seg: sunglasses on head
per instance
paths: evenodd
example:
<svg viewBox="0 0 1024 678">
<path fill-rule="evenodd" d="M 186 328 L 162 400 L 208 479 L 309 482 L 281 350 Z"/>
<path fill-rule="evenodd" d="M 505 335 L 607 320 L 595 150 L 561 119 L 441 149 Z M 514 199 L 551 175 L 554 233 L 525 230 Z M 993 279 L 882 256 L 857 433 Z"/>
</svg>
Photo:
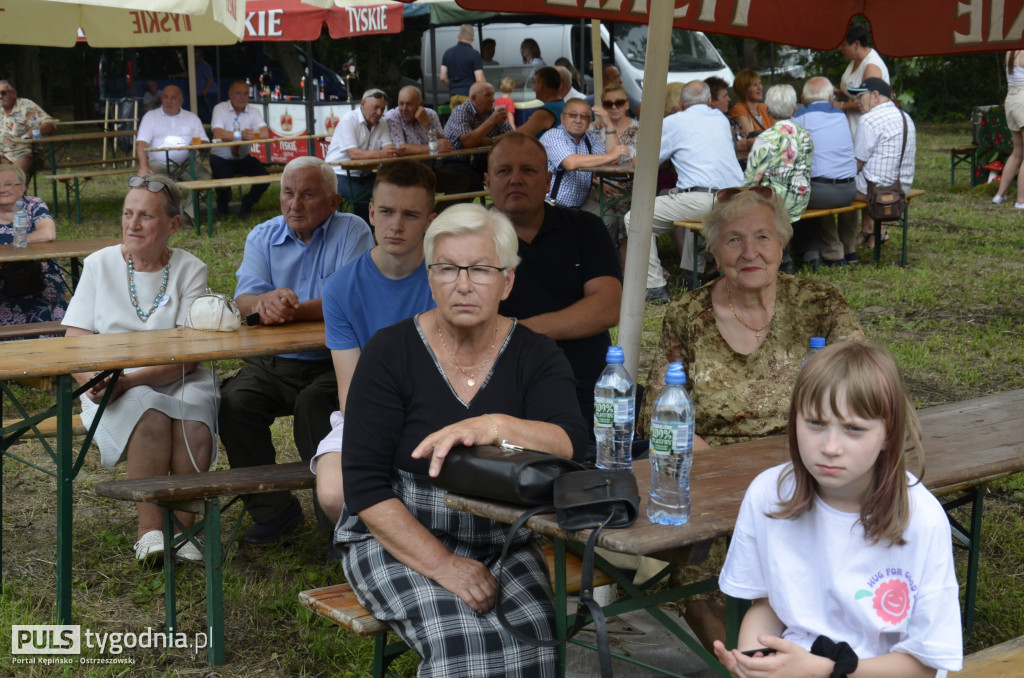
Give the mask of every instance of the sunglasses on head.
<svg viewBox="0 0 1024 678">
<path fill-rule="evenodd" d="M 377 90 L 376 91 L 365 93 L 364 98 L 382 99 L 386 101 L 388 98 L 386 94 L 383 91 Z"/>
<path fill-rule="evenodd" d="M 624 106 L 628 104 L 628 99 L 619 99 L 617 100 L 608 100 L 602 101 L 602 106 L 605 108 L 616 108 Z"/>
<path fill-rule="evenodd" d="M 170 191 L 166 183 L 156 180 L 146 180 L 144 177 L 135 175 L 129 178 L 128 183 L 128 187 L 133 188 L 144 187 L 152 193 L 158 193 L 164 190 Z"/>
<path fill-rule="evenodd" d="M 716 200 L 719 202 L 727 202 L 739 194 L 745 192 L 753 192 L 765 199 L 770 200 L 774 197 L 775 193 L 771 187 L 763 185 L 743 187 L 732 187 L 720 190 L 716 194 Z"/>
</svg>

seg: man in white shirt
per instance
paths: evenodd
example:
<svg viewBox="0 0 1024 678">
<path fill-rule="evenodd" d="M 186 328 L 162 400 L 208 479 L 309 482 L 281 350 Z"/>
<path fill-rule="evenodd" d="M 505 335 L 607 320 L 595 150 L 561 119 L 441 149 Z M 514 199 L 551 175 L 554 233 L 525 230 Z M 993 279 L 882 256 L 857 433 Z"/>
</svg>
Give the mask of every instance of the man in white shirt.
<svg viewBox="0 0 1024 678">
<path fill-rule="evenodd" d="M 244 80 L 234 80 L 229 87 L 228 100 L 217 104 L 213 109 L 211 125 L 213 137 L 219 141 L 235 141 L 236 121 L 241 140 L 249 141 L 270 136 L 260 109 L 248 104 L 249 87 Z M 266 176 L 268 171 L 259 159 L 251 155 L 250 144 L 210 149 L 210 166 L 214 178 L 232 178 L 238 176 Z M 238 215 L 241 220 L 247 218 L 252 209 L 270 186 L 266 184 L 254 184 L 242 199 Z M 219 216 L 226 218 L 231 197 L 231 188 L 217 189 L 217 211 Z"/>
<path fill-rule="evenodd" d="M 559 94 L 563 101 L 567 102 L 573 99 L 581 99 L 585 101 L 586 95 L 573 87 L 572 82 L 572 75 L 566 66 L 556 66 L 561 79 L 561 86 L 559 90 Z"/>
<path fill-rule="evenodd" d="M 387 95 L 383 90 L 373 88 L 363 94 L 359 108 L 351 111 L 342 117 L 335 131 L 325 159 L 332 166 L 338 178 L 338 193 L 346 199 L 354 213 L 365 221 L 369 219 L 369 203 L 375 176 L 370 170 L 346 170 L 336 163 L 397 157 L 401 155 L 392 142 L 388 124 L 382 120 L 388 100 Z"/>
<path fill-rule="evenodd" d="M 136 147 L 138 166 L 137 174 L 141 176 L 150 173 L 164 175 L 176 181 L 210 179 L 212 175 L 196 160 L 194 178 L 190 173 L 189 152 L 187 148 L 193 141 L 208 142 L 208 137 L 198 116 L 182 108 L 183 96 L 179 86 L 167 85 L 161 94 L 161 107 L 145 114 L 139 124 Z M 190 218 L 194 218 L 192 203 L 186 191 L 182 191 L 182 209 Z M 148 148 L 160 148 L 177 146 L 181 150 L 150 152 Z"/>
<path fill-rule="evenodd" d="M 728 119 L 711 106 L 710 87 L 702 80 L 688 82 L 683 88 L 681 97 L 684 110 L 664 118 L 660 150 L 659 165 L 670 158 L 677 175 L 677 184 L 670 194 L 656 197 L 652 226 L 652 239 L 647 282 L 647 300 L 656 303 L 668 303 L 669 295 L 656 245 L 657 237 L 674 229 L 673 221 L 700 221 L 712 207 L 717 190 L 744 185 L 744 177 L 737 160 Z M 691 274 L 694 242 L 692 235 L 686 241 L 680 264 L 688 281 Z M 625 215 L 625 223 L 628 231 L 632 212 Z"/>
</svg>

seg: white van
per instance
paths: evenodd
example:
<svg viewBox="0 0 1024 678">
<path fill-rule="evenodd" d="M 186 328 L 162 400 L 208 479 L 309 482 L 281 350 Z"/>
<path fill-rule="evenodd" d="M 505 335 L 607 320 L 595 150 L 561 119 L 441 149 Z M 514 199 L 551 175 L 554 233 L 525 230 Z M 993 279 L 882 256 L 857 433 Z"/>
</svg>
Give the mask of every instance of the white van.
<svg viewBox="0 0 1024 678">
<path fill-rule="evenodd" d="M 523 65 L 519 48 L 524 38 L 533 38 L 541 48 L 541 56 L 547 65 L 553 65 L 557 58 L 565 56 L 582 72 L 591 87 L 592 59 L 589 21 L 585 24 L 549 24 L 491 23 L 476 27 L 473 47 L 478 50 L 481 39 L 491 38 L 496 41 L 495 59 L 499 66 L 484 66 L 485 76 L 498 92 L 499 81 L 506 76 L 513 76 L 518 86 L 512 98 L 517 102 L 534 100 L 530 76 L 535 68 Z M 732 84 L 733 74 L 716 49 L 703 33 L 674 29 L 671 50 L 667 57 L 669 62 L 668 82 L 685 82 L 717 75 Z M 603 62 L 618 66 L 626 90 L 637 99 L 641 98 L 644 62 L 646 57 L 647 25 L 615 23 L 610 33 L 608 26 L 601 25 Z M 421 84 L 426 101 L 434 106 L 448 102 L 448 87 L 438 79 L 441 56 L 457 42 L 458 26 L 445 26 L 434 29 L 437 58 L 431 52 L 431 32 L 424 32 L 419 65 L 422 70 L 422 82 L 414 65 L 403 69 L 403 84 Z M 615 42 L 614 55 L 609 48 L 611 34 Z"/>
</svg>

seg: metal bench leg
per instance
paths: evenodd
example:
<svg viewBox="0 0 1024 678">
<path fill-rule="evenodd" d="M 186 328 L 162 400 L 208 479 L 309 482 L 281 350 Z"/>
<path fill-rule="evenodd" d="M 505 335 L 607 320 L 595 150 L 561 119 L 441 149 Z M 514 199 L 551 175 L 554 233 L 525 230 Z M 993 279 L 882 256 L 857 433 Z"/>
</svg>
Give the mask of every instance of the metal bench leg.
<svg viewBox="0 0 1024 678">
<path fill-rule="evenodd" d="M 76 223 L 81 225 L 82 221 L 82 208 L 80 194 L 80 189 L 79 180 L 77 177 L 75 180 L 76 214 Z M 70 205 L 68 210 L 70 216 Z"/>
<path fill-rule="evenodd" d="M 700 253 L 699 248 L 699 235 L 695 232 L 689 232 L 693 239 L 693 265 L 691 286 L 691 290 L 695 290 L 699 287 L 700 273 L 699 257 Z"/>
<path fill-rule="evenodd" d="M 908 235 L 909 213 L 909 202 L 908 202 L 901 219 L 902 233 L 901 267 L 906 267 L 908 259 Z"/>
<path fill-rule="evenodd" d="M 204 551 L 206 572 L 207 627 L 209 647 L 208 652 L 209 663 L 213 666 L 223 665 L 225 658 L 223 608 L 223 566 L 221 550 L 221 513 L 220 498 L 215 497 L 205 500 L 205 514 L 202 520 L 205 543 Z"/>
<path fill-rule="evenodd" d="M 980 542 L 982 527 L 984 488 L 976 485 L 972 490 L 973 494 L 971 530 L 968 557 L 967 577 L 965 599 L 965 613 L 964 617 L 965 629 L 969 632 L 973 631 L 977 588 L 978 571 L 980 555 Z"/>
<path fill-rule="evenodd" d="M 173 553 L 174 530 L 172 509 L 163 506 L 162 510 L 163 520 L 164 554 L 164 563 L 163 567 L 164 575 L 165 607 L 165 632 L 167 636 L 168 647 L 173 647 L 174 634 L 177 630 L 176 613 L 176 593 L 175 560 Z"/>
</svg>

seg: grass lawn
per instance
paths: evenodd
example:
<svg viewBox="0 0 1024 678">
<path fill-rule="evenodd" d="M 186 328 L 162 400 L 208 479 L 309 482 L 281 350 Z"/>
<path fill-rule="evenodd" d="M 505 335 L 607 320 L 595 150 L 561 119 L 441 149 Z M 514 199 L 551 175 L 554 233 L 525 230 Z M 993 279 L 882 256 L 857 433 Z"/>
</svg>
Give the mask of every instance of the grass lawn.
<svg viewBox="0 0 1024 678">
<path fill-rule="evenodd" d="M 813 277 L 833 283 L 853 306 L 870 340 L 888 345 L 898 357 L 919 408 L 1024 387 L 1024 215 L 1009 203 L 991 205 L 992 185 L 968 190 L 966 172 L 954 189 L 949 186 L 949 148 L 969 141 L 970 123 L 919 126 L 916 187 L 928 191 L 911 206 L 909 267 L 899 268 L 899 234 L 894 230 L 880 267 L 868 264 L 822 271 Z M 351 637 L 299 607 L 297 592 L 338 582 L 344 577 L 339 565 L 325 565 L 327 539 L 310 519 L 280 544 L 260 549 L 239 544 L 224 569 L 227 665 L 213 670 L 205 664 L 205 653 L 182 649 L 124 649 L 120 655 L 135 663 L 102 667 L 75 667 L 74 675 L 105 676 L 366 676 L 371 669 L 372 641 Z M 136 514 L 129 504 L 98 498 L 90 489 L 97 481 L 127 477 L 124 465 L 109 471 L 90 453 L 75 487 L 74 621 L 94 633 L 163 631 L 163 571 L 138 567 L 132 555 Z M 0 601 L 0 630 L 12 624 L 40 624 L 53 622 L 55 554 L 54 480 L 33 469 L 7 460 L 3 481 L 3 595 Z M 1024 473 L 992 485 L 987 496 L 975 631 L 963 639 L 970 652 L 1024 633 Z M 184 228 L 171 242 L 209 263 L 211 289 L 229 294 L 250 226 L 278 214 L 276 187 L 270 189 L 246 224 L 234 217 L 216 224 L 214 237 L 198 236 Z M 62 203 L 58 238 L 120 236 L 119 217 L 125 177 L 89 181 L 83 192 L 85 224 L 71 224 Z M 205 629 L 205 582 L 201 568 L 180 567 L 178 630 L 190 636 Z M 648 306 L 645 317 L 640 382 L 657 344 L 664 307 Z M 277 423 L 275 434 L 281 460 L 297 460 L 288 419 Z M 4 664 L 0 674 L 50 676 L 62 672 L 56 667 Z M 46 467 L 49 463 L 36 442 L 19 445 L 15 450 Z M 405 656 L 393 666 L 401 675 L 415 675 L 416 658 Z M 225 513 L 224 532 L 241 513 L 237 504 Z M 678 260 L 667 237 L 661 243 L 665 261 Z M 109 649 L 86 648 L 85 657 L 114 657 Z M 40 181 L 38 195 L 51 201 L 50 184 Z M 224 361 L 216 367 L 223 377 L 238 366 Z M 957 550 L 958 576 L 963 580 L 966 558 Z M 41 408 L 49 397 L 22 392 Z M 309 492 L 301 497 L 308 517 L 313 516 Z"/>
</svg>

